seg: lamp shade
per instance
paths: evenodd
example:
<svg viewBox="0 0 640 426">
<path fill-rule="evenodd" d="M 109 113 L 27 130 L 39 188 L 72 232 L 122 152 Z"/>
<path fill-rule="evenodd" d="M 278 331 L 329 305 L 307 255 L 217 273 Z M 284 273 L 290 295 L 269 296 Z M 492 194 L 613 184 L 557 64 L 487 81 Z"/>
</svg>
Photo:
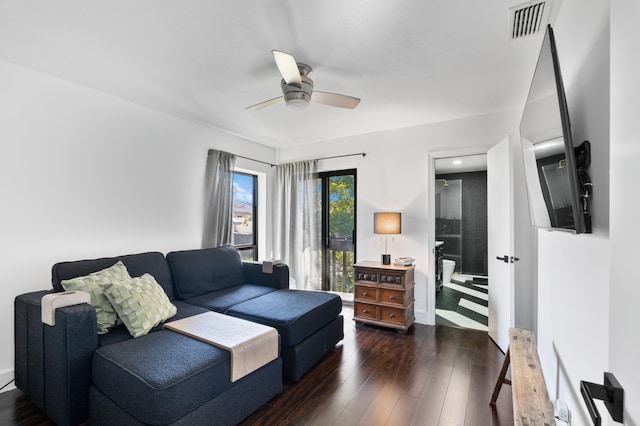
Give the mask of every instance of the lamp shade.
<svg viewBox="0 0 640 426">
<path fill-rule="evenodd" d="M 401 234 L 401 213 L 397 212 L 380 212 L 378 213 L 374 213 L 374 233 L 379 234 Z"/>
</svg>

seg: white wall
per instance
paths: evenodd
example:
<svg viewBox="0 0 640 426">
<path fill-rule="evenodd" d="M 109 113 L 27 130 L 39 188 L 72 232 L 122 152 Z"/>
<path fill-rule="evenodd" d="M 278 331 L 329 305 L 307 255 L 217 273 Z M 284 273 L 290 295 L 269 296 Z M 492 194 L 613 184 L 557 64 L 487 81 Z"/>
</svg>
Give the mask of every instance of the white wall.
<svg viewBox="0 0 640 426">
<path fill-rule="evenodd" d="M 428 198 L 432 192 L 433 181 L 429 187 L 428 176 L 434 172 L 427 159 L 429 153 L 482 153 L 508 135 L 517 132 L 521 113 L 516 111 L 475 117 L 404 129 L 342 139 L 305 146 L 278 150 L 279 162 L 285 162 L 361 152 L 366 152 L 366 157 L 351 157 L 321 161 L 318 167 L 322 170 L 336 170 L 357 168 L 357 260 L 379 260 L 385 244 L 373 231 L 373 213 L 386 210 L 402 212 L 402 234 L 395 237 L 395 242 L 389 242 L 389 250 L 393 258 L 403 256 L 411 256 L 416 259 L 415 294 L 416 322 L 432 325 L 435 317 L 435 306 L 434 267 L 428 259 L 428 242 L 436 238 L 428 230 Z M 475 146 L 472 151 L 468 151 L 468 146 Z"/>
<path fill-rule="evenodd" d="M 5 62 L 0 62 L 0 174 L 0 195 L 2 202 L 0 224 L 0 269 L 3 283 L 0 287 L 0 368 L 0 387 L 13 378 L 13 300 L 19 293 L 51 288 L 50 268 L 55 262 L 149 251 L 167 252 L 173 250 L 198 248 L 201 242 L 202 200 L 204 169 L 208 148 L 216 148 L 270 162 L 275 160 L 275 150 L 225 134 L 220 131 L 189 122 Z M 270 177 L 270 167 L 238 159 L 238 167 L 265 172 Z"/>
<path fill-rule="evenodd" d="M 602 384 L 602 373 L 608 369 L 609 355 L 609 273 L 610 269 L 609 210 L 609 3 L 598 0 L 564 0 L 554 29 L 572 124 L 574 145 L 589 139 L 592 147 L 592 161 L 589 172 L 594 185 L 592 201 L 593 234 L 576 235 L 560 232 L 538 231 L 538 307 L 538 347 L 551 399 L 565 399 L 574 415 L 574 424 L 589 424 L 590 420 L 579 391 L 580 379 Z"/>
<path fill-rule="evenodd" d="M 640 298 L 640 286 L 636 280 L 629 279 L 638 273 L 638 244 L 640 237 L 638 183 L 640 179 L 640 139 L 638 129 L 638 119 L 640 115 L 640 81 L 637 76 L 640 65 L 637 44 L 637 23 L 640 16 L 640 3 L 636 0 L 617 0 L 611 4 L 611 74 L 611 215 L 610 219 L 611 253 L 610 323 L 609 370 L 618 378 L 625 391 L 625 425 L 640 425 L 640 370 L 637 364 L 640 351 L 640 333 L 637 328 L 637 302 Z"/>
</svg>

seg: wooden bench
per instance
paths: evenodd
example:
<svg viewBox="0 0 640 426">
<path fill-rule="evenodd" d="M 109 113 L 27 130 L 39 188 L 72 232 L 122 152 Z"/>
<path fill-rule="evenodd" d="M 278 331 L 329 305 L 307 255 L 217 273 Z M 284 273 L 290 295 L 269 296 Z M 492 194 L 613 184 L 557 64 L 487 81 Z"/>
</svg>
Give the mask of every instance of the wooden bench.
<svg viewBox="0 0 640 426">
<path fill-rule="evenodd" d="M 549 397 L 536 347 L 534 336 L 531 331 L 517 328 L 510 328 L 509 333 L 510 343 L 497 381 L 489 404 L 495 405 L 498 395 L 503 384 L 512 385 L 512 397 L 514 420 L 514 424 L 526 426 L 543 425 L 553 426 L 555 423 L 553 407 Z M 511 380 L 506 379 L 506 373 L 511 363 Z"/>
</svg>

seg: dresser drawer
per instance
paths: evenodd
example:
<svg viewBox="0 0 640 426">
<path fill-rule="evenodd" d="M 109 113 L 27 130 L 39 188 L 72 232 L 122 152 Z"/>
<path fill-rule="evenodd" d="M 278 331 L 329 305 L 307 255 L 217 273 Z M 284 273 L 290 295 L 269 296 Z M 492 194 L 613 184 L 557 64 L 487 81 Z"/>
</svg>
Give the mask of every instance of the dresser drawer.
<svg viewBox="0 0 640 426">
<path fill-rule="evenodd" d="M 396 308 L 381 306 L 380 309 L 380 320 L 382 321 L 400 325 L 405 325 L 405 309 L 401 308 Z"/>
<path fill-rule="evenodd" d="M 378 300 L 382 303 L 397 304 L 401 306 L 405 304 L 406 296 L 405 291 L 401 290 L 394 290 L 382 288 L 379 291 L 380 299 Z"/>
<path fill-rule="evenodd" d="M 388 284 L 403 285 L 403 280 L 404 274 L 392 273 L 385 272 L 380 274 L 380 283 Z"/>
<path fill-rule="evenodd" d="M 376 305 L 364 303 L 355 303 L 355 317 L 367 319 L 376 320 L 377 318 L 377 311 L 378 307 Z"/>
<path fill-rule="evenodd" d="M 377 284 L 378 282 L 378 276 L 377 272 L 373 271 L 367 270 L 356 269 L 356 278 L 355 276 L 356 281 L 359 281 L 370 284 Z"/>
<path fill-rule="evenodd" d="M 360 286 L 356 285 L 355 287 L 354 298 L 359 300 L 372 301 L 378 301 L 377 295 L 378 289 L 365 286 Z"/>
</svg>

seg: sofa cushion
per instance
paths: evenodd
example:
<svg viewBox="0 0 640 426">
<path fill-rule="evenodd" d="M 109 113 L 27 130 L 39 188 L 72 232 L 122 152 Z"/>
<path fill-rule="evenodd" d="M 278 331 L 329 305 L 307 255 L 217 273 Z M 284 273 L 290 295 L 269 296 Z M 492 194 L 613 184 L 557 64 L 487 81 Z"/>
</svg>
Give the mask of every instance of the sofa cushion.
<svg viewBox="0 0 640 426">
<path fill-rule="evenodd" d="M 240 318 L 256 322 L 276 328 L 281 336 L 281 343 L 283 347 L 295 345 L 336 318 L 342 310 L 342 302 L 339 296 L 330 293 L 284 289 L 275 291 L 239 304 L 229 309 L 224 313 Z"/>
<path fill-rule="evenodd" d="M 98 336 L 98 346 L 100 347 L 110 345 L 125 340 L 129 340 L 133 338 L 123 323 L 122 324 L 113 328 L 107 333 Z M 174 320 L 181 319 L 187 317 L 206 312 L 208 311 L 208 309 L 198 306 L 183 302 L 182 301 L 175 300 L 172 302 L 177 309 L 177 314 L 171 319 Z M 160 324 L 152 329 L 151 333 L 162 329 L 163 324 Z"/>
<path fill-rule="evenodd" d="M 55 291 L 64 291 L 61 281 L 89 274 L 110 267 L 118 261 L 122 261 L 131 276 L 140 276 L 146 273 L 153 275 L 156 280 L 163 288 L 170 299 L 174 300 L 174 294 L 170 271 L 164 255 L 159 252 L 145 252 L 147 253 L 134 254 L 114 257 L 85 260 L 61 262 L 56 264 L 52 267 L 52 284 Z"/>
<path fill-rule="evenodd" d="M 154 327 L 177 314 L 177 308 L 170 301 L 162 288 L 150 274 L 145 274 L 129 280 L 115 281 L 103 288 L 105 295 L 130 333 L 135 338 L 146 334 Z"/>
<path fill-rule="evenodd" d="M 224 313 L 228 309 L 235 305 L 277 290 L 275 288 L 249 284 L 245 284 L 236 286 L 213 292 L 185 300 L 185 302 L 206 308 L 220 313 Z"/>
<path fill-rule="evenodd" d="M 105 269 L 88 274 L 90 275 L 76 277 L 71 279 L 61 281 L 62 287 L 67 291 L 80 291 L 89 292 L 91 299 L 91 305 L 95 308 L 97 320 L 97 330 L 98 334 L 102 334 L 106 333 L 113 327 L 119 323 L 119 319 L 116 311 L 104 293 L 105 288 L 114 282 L 131 281 L 131 279 L 126 268 L 122 262 L 120 261 Z"/>
<path fill-rule="evenodd" d="M 145 424 L 168 424 L 184 416 L 231 387 L 230 376 L 230 356 L 227 351 L 169 330 L 161 330 L 136 339 L 130 339 L 97 349 L 94 355 L 92 365 L 93 384 L 118 405 Z"/>
<path fill-rule="evenodd" d="M 222 246 L 224 247 L 172 252 L 168 253 L 166 257 L 170 267 L 176 291 L 179 298 L 188 299 L 212 292 L 239 285 L 245 283 L 242 262 L 239 254 L 236 248 L 232 246 Z"/>
<path fill-rule="evenodd" d="M 181 301 L 175 300 L 177 301 L 173 301 L 174 305 L 177 307 L 178 311 L 176 315 L 171 319 L 176 320 L 203 313 L 208 311 L 208 309 L 188 303 Z"/>
</svg>

